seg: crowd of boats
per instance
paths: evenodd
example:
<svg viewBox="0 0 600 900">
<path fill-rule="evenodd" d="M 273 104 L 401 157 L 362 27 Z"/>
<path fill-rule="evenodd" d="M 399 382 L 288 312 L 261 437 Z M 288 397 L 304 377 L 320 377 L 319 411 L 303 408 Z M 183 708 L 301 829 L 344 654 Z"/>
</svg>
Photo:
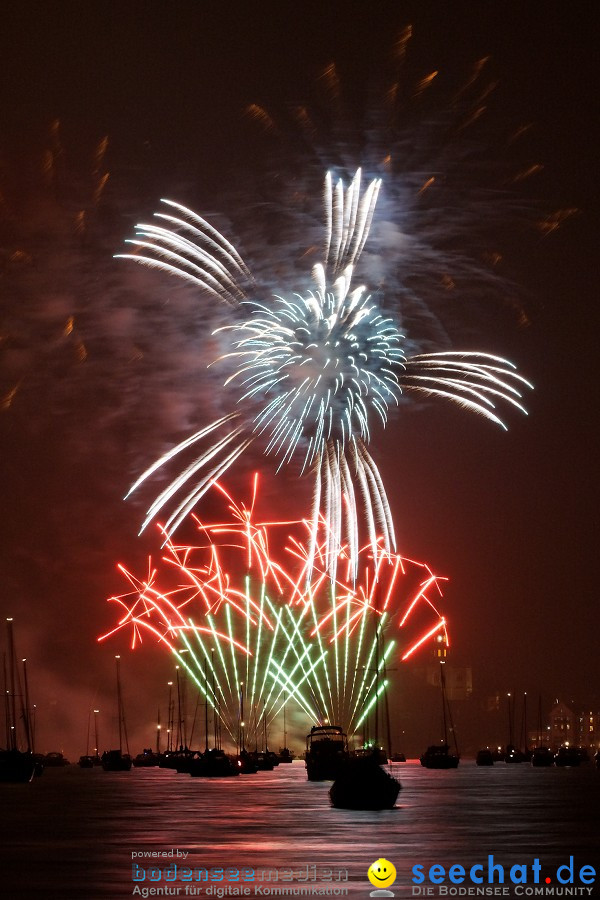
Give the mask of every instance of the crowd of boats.
<svg viewBox="0 0 600 900">
<path fill-rule="evenodd" d="M 216 724 L 213 746 L 209 747 L 208 703 L 205 712 L 205 745 L 203 750 L 192 750 L 183 742 L 174 749 L 170 744 L 165 752 L 160 752 L 158 736 L 156 750 L 146 749 L 135 757 L 130 756 L 121 691 L 119 661 L 117 656 L 117 696 L 119 748 L 99 753 L 97 719 L 94 715 L 95 743 L 94 753 L 89 754 L 90 720 L 88 716 L 88 748 L 78 761 L 81 769 L 100 767 L 107 772 L 122 772 L 141 767 L 157 767 L 200 778 L 227 778 L 273 770 L 281 764 L 291 764 L 296 755 L 287 745 L 284 704 L 284 746 L 276 753 L 268 748 L 266 718 L 263 722 L 262 749 L 258 746 L 258 728 L 254 751 L 246 748 L 242 728 L 236 753 L 228 753 L 222 748 Z M 308 781 L 331 781 L 330 796 L 332 806 L 351 809 L 388 809 L 394 807 L 401 786 L 388 767 L 389 758 L 376 739 L 357 750 L 350 750 L 346 733 L 340 726 L 331 724 L 313 725 L 306 739 L 306 747 L 303 755 Z M 6 749 L 0 749 L 0 782 L 27 783 L 43 773 L 44 769 L 69 765 L 69 761 L 58 751 L 43 755 L 34 753 L 34 731 L 29 720 L 29 708 L 26 660 L 23 660 L 22 680 L 15 664 L 12 620 L 8 620 L 9 665 L 5 661 Z M 505 751 L 480 750 L 475 761 L 478 766 L 490 766 L 501 760 L 508 764 L 529 763 L 533 766 L 577 766 L 589 760 L 585 749 L 563 746 L 555 754 L 545 747 L 522 751 L 509 744 Z M 451 712 L 446 696 L 444 670 L 441 666 L 443 741 L 427 748 L 420 758 L 421 766 L 430 769 L 457 769 L 460 758 Z M 391 762 L 406 762 L 405 755 L 398 753 L 391 757 Z M 23 732 L 21 743 L 17 737 L 17 724 L 20 720 Z M 21 715 L 17 717 L 16 696 L 21 698 Z M 593 758 L 600 769 L 600 750 Z M 451 751 L 448 736 L 449 730 L 455 745 Z"/>
</svg>

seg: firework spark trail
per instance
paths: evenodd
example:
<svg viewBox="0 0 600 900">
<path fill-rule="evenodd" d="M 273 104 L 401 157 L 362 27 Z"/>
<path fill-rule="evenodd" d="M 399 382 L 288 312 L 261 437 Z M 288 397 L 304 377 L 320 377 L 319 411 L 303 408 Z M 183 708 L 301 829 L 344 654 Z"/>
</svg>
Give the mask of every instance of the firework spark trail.
<svg viewBox="0 0 600 900">
<path fill-rule="evenodd" d="M 271 723 L 286 702 L 292 702 L 312 721 L 338 721 L 348 729 L 357 728 L 367 709 L 380 700 L 384 664 L 402 637 L 403 658 L 409 658 L 426 640 L 423 636 L 404 638 L 403 631 L 419 606 L 428 610 L 427 638 L 440 631 L 446 635 L 446 621 L 430 598 L 443 580 L 424 564 L 384 552 L 382 538 L 376 555 L 369 544 L 358 549 L 362 581 L 355 583 L 349 547 L 342 547 L 335 583 L 331 583 L 327 568 L 326 523 L 321 520 L 314 561 L 309 563 L 310 522 L 262 522 L 255 517 L 256 479 L 251 506 L 236 503 L 220 484 L 215 486 L 228 503 L 228 515 L 210 524 L 193 517 L 200 539 L 193 545 L 178 546 L 168 539 L 159 565 L 149 562 L 146 575 L 140 578 L 119 565 L 132 590 L 112 599 L 122 611 L 118 624 L 104 638 L 126 627 L 132 630 L 132 647 L 138 644 L 144 631 L 166 646 L 186 670 L 234 743 L 240 740 L 240 690 L 244 693 L 250 712 L 245 731 L 246 739 L 256 738 L 261 721 Z M 270 544 L 284 542 L 283 552 L 273 555 Z M 311 575 L 308 586 L 305 573 L 310 563 Z"/>
<path fill-rule="evenodd" d="M 322 515 L 326 521 L 325 564 L 333 584 L 342 544 L 348 546 L 353 579 L 358 577 L 359 513 L 357 490 L 362 499 L 368 535 L 375 563 L 380 552 L 389 554 L 395 547 L 392 515 L 380 473 L 366 446 L 371 441 L 371 419 L 386 425 L 389 407 L 398 404 L 402 390 L 446 398 L 505 427 L 495 407 L 499 400 L 524 411 L 519 388 L 532 386 L 504 359 L 479 352 L 439 352 L 406 357 L 402 345 L 405 339 L 391 319 L 383 316 L 364 285 L 352 286 L 353 274 L 367 240 L 381 186 L 380 178 L 371 181 L 363 192 L 360 168 L 347 188 L 328 174 L 325 181 L 325 243 L 323 261 L 312 268 L 313 288 L 289 297 L 274 295 L 268 302 L 259 298 L 249 270 L 231 243 L 208 223 L 184 207 L 167 200 L 184 218 L 155 214 L 175 229 L 151 225 L 137 225 L 138 240 L 130 242 L 145 253 L 119 255 L 185 278 L 235 309 L 232 323 L 217 329 L 229 342 L 229 348 L 215 361 L 233 369 L 224 382 L 237 390 L 236 408 L 172 448 L 137 479 L 129 493 L 137 489 L 147 478 L 179 454 L 210 437 L 212 442 L 162 491 L 150 507 L 141 529 L 145 528 L 177 494 L 179 498 L 164 527 L 170 536 L 212 485 L 259 438 L 265 452 L 277 458 L 279 468 L 297 458 L 302 470 L 311 469 L 316 476 L 307 571 L 309 581 L 316 554 L 316 537 Z"/>
</svg>

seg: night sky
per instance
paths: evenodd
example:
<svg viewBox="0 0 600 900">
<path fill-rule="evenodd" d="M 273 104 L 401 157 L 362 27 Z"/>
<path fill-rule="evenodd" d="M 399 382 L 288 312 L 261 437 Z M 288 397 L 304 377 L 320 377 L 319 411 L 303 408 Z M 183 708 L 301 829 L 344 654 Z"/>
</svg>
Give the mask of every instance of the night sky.
<svg viewBox="0 0 600 900">
<path fill-rule="evenodd" d="M 515 2 L 302 4 L 102 3 L 22 4 L 3 14 L 0 95 L 0 430 L 1 452 L 0 617 L 14 616 L 19 656 L 27 656 L 42 749 L 83 753 L 88 709 L 106 709 L 105 731 L 112 730 L 114 655 L 120 651 L 134 752 L 151 742 L 156 707 L 164 702 L 173 664 L 163 651 L 149 645 L 129 655 L 124 635 L 99 646 L 95 638 L 114 624 L 115 613 L 104 600 L 123 588 L 115 562 L 142 567 L 156 539 L 135 537 L 152 491 L 124 504 L 122 498 L 135 477 L 163 451 L 216 413 L 219 393 L 205 371 L 210 332 L 221 317 L 208 302 L 174 280 L 113 259 L 136 224 L 167 195 L 208 215 L 275 284 L 279 272 L 309 272 L 299 261 L 319 222 L 322 161 L 330 161 L 347 177 L 359 163 L 373 170 L 379 140 L 375 115 L 393 43 L 409 23 L 414 27 L 404 66 L 405 117 L 393 142 L 394 170 L 383 190 L 383 214 L 406 236 L 425 222 L 433 243 L 457 259 L 482 259 L 500 248 L 503 257 L 489 282 L 463 269 L 451 292 L 420 254 L 394 257 L 392 243 L 371 261 L 388 286 L 384 300 L 415 341 L 497 353 L 511 359 L 536 388 L 525 397 L 530 416 L 510 414 L 508 432 L 450 405 L 432 401 L 402 405 L 371 447 L 390 494 L 401 550 L 450 578 L 443 603 L 451 624 L 453 663 L 472 666 L 476 695 L 517 690 L 598 706 L 598 612 L 595 571 L 597 334 L 595 168 L 597 146 L 592 12 L 582 4 Z M 478 59 L 490 56 L 482 83 L 496 82 L 480 121 L 467 128 L 458 92 Z M 427 220 L 402 214 L 402 187 L 434 173 L 443 189 Z M 333 128 L 318 76 L 335 61 L 344 93 L 344 128 Z M 274 515 L 284 491 L 304 511 L 311 489 L 289 472 L 267 487 L 264 509 Z M 318 110 L 322 127 L 311 148 L 291 123 L 290 111 L 301 103 Z M 244 111 L 250 102 L 265 106 L 281 126 L 281 136 L 265 134 Z M 403 307 L 393 287 L 414 264 L 416 300 Z M 274 471 L 256 455 L 226 482 L 242 490 L 255 466 Z M 413 85 L 436 69 L 437 84 L 421 99 Z M 95 173 L 94 154 L 105 135 L 108 147 Z M 546 230 L 557 210 L 567 211 L 559 228 Z M 86 209 L 84 230 L 72 225 L 81 209 Z M 509 140 L 523 124 L 531 126 L 519 141 Z M 111 176 L 94 199 L 104 171 Z M 536 175 L 514 179 L 536 164 Z"/>
</svg>

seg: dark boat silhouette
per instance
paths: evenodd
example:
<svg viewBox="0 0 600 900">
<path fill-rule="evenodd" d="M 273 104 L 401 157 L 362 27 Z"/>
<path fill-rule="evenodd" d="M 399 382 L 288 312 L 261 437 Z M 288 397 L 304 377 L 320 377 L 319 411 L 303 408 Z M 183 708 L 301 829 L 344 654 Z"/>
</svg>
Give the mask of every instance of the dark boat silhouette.
<svg viewBox="0 0 600 900">
<path fill-rule="evenodd" d="M 248 774 L 255 774 L 258 770 L 258 768 L 252 754 L 246 750 L 242 750 L 237 757 L 239 771 L 241 775 Z"/>
<path fill-rule="evenodd" d="M 561 746 L 556 753 L 554 757 L 554 765 L 560 767 L 578 767 L 581 763 L 583 758 L 580 748 L 574 747 Z"/>
<path fill-rule="evenodd" d="M 279 749 L 278 759 L 280 763 L 292 763 L 295 757 L 295 753 L 288 748 L 288 747 L 284 747 Z"/>
<path fill-rule="evenodd" d="M 347 736 L 340 726 L 334 725 L 313 726 L 306 740 L 306 747 L 305 762 L 308 780 L 314 781 L 323 780 L 335 780 L 342 771 L 344 765 L 349 758 Z"/>
<path fill-rule="evenodd" d="M 6 720 L 6 733 L 7 749 L 0 749 L 0 783 L 30 783 L 34 776 L 42 774 L 43 768 L 34 755 L 33 736 L 30 724 L 26 660 L 23 660 L 23 685 L 17 667 L 13 631 L 13 620 L 9 617 L 6 621 L 7 630 L 8 660 L 4 656 L 4 685 Z M 17 716 L 17 701 L 20 708 Z"/>
<path fill-rule="evenodd" d="M 483 749 L 478 751 L 476 758 L 476 766 L 494 766 L 494 757 L 493 752 L 489 749 Z"/>
<path fill-rule="evenodd" d="M 114 750 L 105 751 L 101 757 L 101 764 L 104 771 L 109 771 L 113 772 L 118 771 L 130 771 L 132 765 L 132 761 L 130 755 L 122 752 L 120 749 L 112 749 Z"/>
<path fill-rule="evenodd" d="M 532 766 L 537 767 L 549 767 L 554 765 L 554 754 L 550 748 L 546 747 L 537 747 L 532 752 L 530 761 Z"/>
<path fill-rule="evenodd" d="M 446 685 L 444 667 L 444 662 L 440 661 L 440 680 L 442 703 L 442 710 L 444 741 L 438 745 L 430 745 L 420 757 L 420 762 L 423 767 L 431 769 L 454 769 L 458 767 L 460 759 L 451 713 L 446 694 Z M 449 718 L 455 745 L 456 753 L 451 753 L 448 742 L 448 718 Z"/>
<path fill-rule="evenodd" d="M 406 755 L 402 752 L 394 752 L 391 757 L 391 763 L 406 763 Z"/>
<path fill-rule="evenodd" d="M 249 754 L 258 771 L 272 771 L 274 767 L 274 764 L 270 754 L 263 751 L 251 751 Z"/>
<path fill-rule="evenodd" d="M 44 755 L 44 768 L 59 767 L 70 765 L 69 759 L 68 761 L 61 752 L 53 751 Z"/>
<path fill-rule="evenodd" d="M 151 750 L 150 748 L 144 748 L 143 752 L 136 755 L 133 760 L 133 767 L 152 767 L 159 766 L 160 760 L 160 754 Z"/>
<path fill-rule="evenodd" d="M 393 809 L 401 787 L 400 782 L 389 774 L 381 765 L 377 754 L 372 753 L 350 757 L 342 765 L 339 773 L 330 789 L 329 794 L 332 805 L 337 808 L 361 810 Z"/>
<path fill-rule="evenodd" d="M 450 749 L 448 744 L 430 745 L 420 758 L 420 762 L 423 767 L 431 769 L 454 769 L 458 767 L 460 759 L 458 755 L 450 753 Z"/>
<path fill-rule="evenodd" d="M 106 751 L 102 754 L 101 763 L 103 770 L 112 772 L 121 771 L 130 771 L 132 766 L 132 761 L 129 751 L 128 741 L 120 677 L 120 656 L 116 656 L 116 673 L 117 705 L 119 740 L 119 748 Z M 127 747 L 127 752 L 123 754 L 123 738 Z"/>
<path fill-rule="evenodd" d="M 30 783 L 36 773 L 36 762 L 32 753 L 15 749 L 0 750 L 0 783 Z"/>
<path fill-rule="evenodd" d="M 190 768 L 190 776 L 195 777 L 219 778 L 222 777 L 234 777 L 239 775 L 241 767 L 238 763 L 237 759 L 233 761 L 222 749 L 214 748 L 205 751 L 192 760 Z"/>
<path fill-rule="evenodd" d="M 286 702 L 284 702 L 283 709 L 283 730 L 284 746 L 280 748 L 277 757 L 279 763 L 291 763 L 296 755 L 287 747 L 287 737 L 286 714 Z"/>
</svg>

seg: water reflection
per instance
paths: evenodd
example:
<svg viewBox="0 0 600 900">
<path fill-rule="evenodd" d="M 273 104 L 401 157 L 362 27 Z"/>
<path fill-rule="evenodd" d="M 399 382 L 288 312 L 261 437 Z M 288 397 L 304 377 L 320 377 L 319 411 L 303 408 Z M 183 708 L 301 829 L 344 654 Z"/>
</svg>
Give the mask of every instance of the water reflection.
<svg viewBox="0 0 600 900">
<path fill-rule="evenodd" d="M 190 853 L 185 863 L 195 867 L 347 867 L 349 896 L 368 898 L 367 868 L 376 858 L 385 857 L 395 864 L 399 878 L 392 888 L 397 898 L 411 897 L 411 869 L 414 864 L 471 865 L 486 860 L 489 852 L 507 868 L 515 863 L 530 864 L 536 856 L 548 870 L 566 862 L 574 854 L 576 864 L 596 864 L 600 773 L 591 766 L 577 769 L 534 769 L 527 765 L 480 768 L 465 760 L 457 771 L 430 771 L 412 762 L 393 767 L 403 786 L 396 809 L 378 812 L 334 810 L 329 806 L 327 783 L 307 782 L 302 762 L 224 782 L 179 775 L 169 770 L 139 768 L 124 774 L 72 767 L 47 771 L 31 785 L 0 785 L 3 896 L 11 898 L 116 898 L 132 896 L 131 852 L 176 849 Z"/>
</svg>

